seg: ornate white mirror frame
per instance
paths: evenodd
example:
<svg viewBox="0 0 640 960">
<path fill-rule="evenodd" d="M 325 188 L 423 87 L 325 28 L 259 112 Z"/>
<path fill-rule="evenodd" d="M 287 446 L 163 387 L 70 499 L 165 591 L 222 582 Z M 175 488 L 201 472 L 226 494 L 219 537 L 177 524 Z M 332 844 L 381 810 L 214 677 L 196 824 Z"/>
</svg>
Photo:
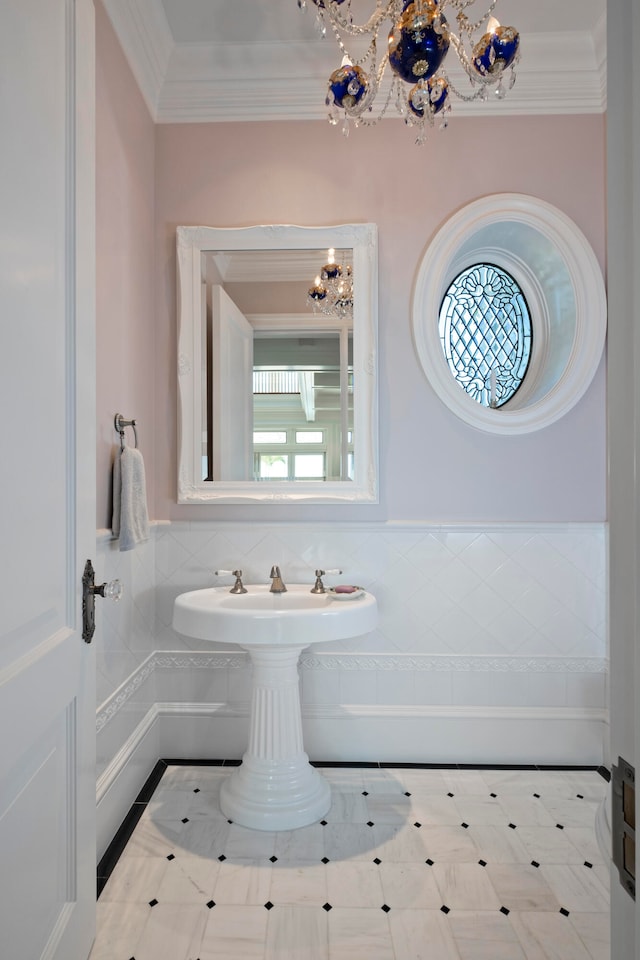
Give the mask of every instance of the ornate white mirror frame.
<svg viewBox="0 0 640 960">
<path fill-rule="evenodd" d="M 328 227 L 304 227 L 288 225 L 268 225 L 239 228 L 221 228 L 198 226 L 177 227 L 178 353 L 178 502 L 183 504 L 230 503 L 291 503 L 378 502 L 377 339 L 377 228 L 375 224 L 342 224 Z M 353 251 L 353 479 L 320 481 L 280 480 L 202 480 L 202 436 L 206 426 L 203 413 L 203 393 L 206 389 L 203 324 L 206 307 L 203 279 L 203 255 L 210 251 L 325 251 L 330 248 Z"/>
</svg>

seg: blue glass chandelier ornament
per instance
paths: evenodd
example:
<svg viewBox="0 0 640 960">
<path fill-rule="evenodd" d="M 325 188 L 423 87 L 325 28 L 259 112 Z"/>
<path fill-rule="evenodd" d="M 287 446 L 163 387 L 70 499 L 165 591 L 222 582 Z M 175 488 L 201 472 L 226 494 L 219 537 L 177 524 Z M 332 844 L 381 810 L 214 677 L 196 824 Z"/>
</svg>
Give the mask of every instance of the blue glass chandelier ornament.
<svg viewBox="0 0 640 960">
<path fill-rule="evenodd" d="M 515 70 L 520 54 L 520 37 L 515 27 L 501 26 L 492 14 L 499 0 L 490 0 L 488 7 L 477 19 L 472 20 L 468 12 L 480 0 L 376 0 L 374 9 L 366 23 L 356 23 L 352 15 L 352 0 L 312 0 L 316 11 L 316 25 L 323 36 L 331 29 L 342 55 L 342 63 L 329 77 L 326 100 L 329 120 L 334 125 L 342 119 L 343 134 L 348 135 L 351 122 L 355 126 L 375 124 L 385 115 L 391 103 L 409 126 L 417 128 L 417 143 L 424 143 L 428 130 L 439 116 L 441 128 L 447 126 L 451 94 L 464 101 L 487 100 L 491 92 L 500 100 L 515 83 Z M 455 87 L 445 70 L 445 61 L 452 48 L 469 81 L 470 89 L 465 92 Z M 388 66 L 391 75 L 382 104 L 374 114 L 374 106 Z M 379 34 L 385 23 L 389 23 L 387 50 L 382 57 L 378 56 Z M 359 57 L 346 46 L 353 42 L 359 48 Z M 306 0 L 297 0 L 301 8 L 307 7 Z M 369 41 L 364 51 L 363 40 Z"/>
</svg>

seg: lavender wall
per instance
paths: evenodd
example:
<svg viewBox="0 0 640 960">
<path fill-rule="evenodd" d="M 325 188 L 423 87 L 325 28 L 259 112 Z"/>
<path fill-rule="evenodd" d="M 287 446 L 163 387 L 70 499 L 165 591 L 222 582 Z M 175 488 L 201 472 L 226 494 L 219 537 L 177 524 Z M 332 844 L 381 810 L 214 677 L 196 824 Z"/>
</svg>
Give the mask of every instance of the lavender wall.
<svg viewBox="0 0 640 960">
<path fill-rule="evenodd" d="M 112 421 L 116 412 L 139 420 L 140 447 L 145 457 L 150 511 L 153 517 L 155 480 L 154 459 L 154 386 L 156 373 L 154 363 L 154 164 L 154 126 L 102 5 L 96 3 L 96 152 L 97 274 L 96 279 L 97 317 L 97 528 L 111 527 L 111 462 L 117 438 Z M 133 442 L 133 433 L 127 429 L 127 442 Z"/>
<path fill-rule="evenodd" d="M 336 130 L 321 122 L 285 122 L 161 125 L 156 129 L 156 290 L 157 326 L 156 369 L 157 397 L 156 516 L 161 519 L 434 521 L 592 521 L 605 519 L 605 384 L 603 363 L 582 402 L 558 423 L 527 437 L 488 436 L 458 421 L 438 399 L 421 370 L 411 340 L 411 295 L 417 265 L 433 233 L 457 208 L 482 195 L 509 190 L 537 196 L 556 205 L 577 222 L 604 263 L 604 119 L 599 116 L 453 119 L 446 133 L 434 132 L 425 148 L 414 146 L 411 134 L 395 120 L 353 133 L 347 142 Z M 375 506 L 238 506 L 182 507 L 176 506 L 175 229 L 178 224 L 233 226 L 273 222 L 322 225 L 343 221 L 374 221 L 379 229 L 380 504 Z"/>
</svg>

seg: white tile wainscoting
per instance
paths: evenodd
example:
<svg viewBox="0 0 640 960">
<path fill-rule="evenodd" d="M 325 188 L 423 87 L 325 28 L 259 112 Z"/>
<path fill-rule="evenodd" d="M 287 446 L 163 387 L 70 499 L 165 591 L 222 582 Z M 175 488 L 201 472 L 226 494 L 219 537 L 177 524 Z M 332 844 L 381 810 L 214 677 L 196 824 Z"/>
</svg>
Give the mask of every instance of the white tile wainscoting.
<svg viewBox="0 0 640 960">
<path fill-rule="evenodd" d="M 248 721 L 250 670 L 243 651 L 180 637 L 171 628 L 173 600 L 182 591 L 216 584 L 215 569 L 243 568 L 245 582 L 266 582 L 272 563 L 279 563 L 285 582 L 313 582 L 315 568 L 341 567 L 343 582 L 361 584 L 376 595 L 380 610 L 380 626 L 371 635 L 307 650 L 300 661 L 301 693 L 306 748 L 313 759 L 343 761 L 380 759 L 417 762 L 607 764 L 607 597 L 605 524 L 508 524 L 484 525 L 373 524 L 250 524 L 196 521 L 154 524 L 150 542 L 130 553 L 120 553 L 107 531 L 98 531 L 97 580 L 120 577 L 126 590 L 120 605 L 100 604 L 96 638 L 98 670 L 98 787 L 99 853 L 103 852 L 155 762 L 161 757 L 236 758 L 243 753 Z"/>
</svg>

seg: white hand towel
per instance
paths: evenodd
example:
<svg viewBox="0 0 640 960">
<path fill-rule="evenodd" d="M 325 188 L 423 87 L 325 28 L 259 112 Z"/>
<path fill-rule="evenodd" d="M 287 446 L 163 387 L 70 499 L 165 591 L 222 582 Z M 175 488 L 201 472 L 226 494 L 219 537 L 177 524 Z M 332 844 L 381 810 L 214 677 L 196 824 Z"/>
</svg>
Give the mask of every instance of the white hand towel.
<svg viewBox="0 0 640 960">
<path fill-rule="evenodd" d="M 126 445 L 115 457 L 113 471 L 113 508 L 112 531 L 114 537 L 120 540 L 120 551 L 132 550 L 136 545 L 149 539 L 149 530 L 144 463 L 141 451 Z"/>
</svg>

